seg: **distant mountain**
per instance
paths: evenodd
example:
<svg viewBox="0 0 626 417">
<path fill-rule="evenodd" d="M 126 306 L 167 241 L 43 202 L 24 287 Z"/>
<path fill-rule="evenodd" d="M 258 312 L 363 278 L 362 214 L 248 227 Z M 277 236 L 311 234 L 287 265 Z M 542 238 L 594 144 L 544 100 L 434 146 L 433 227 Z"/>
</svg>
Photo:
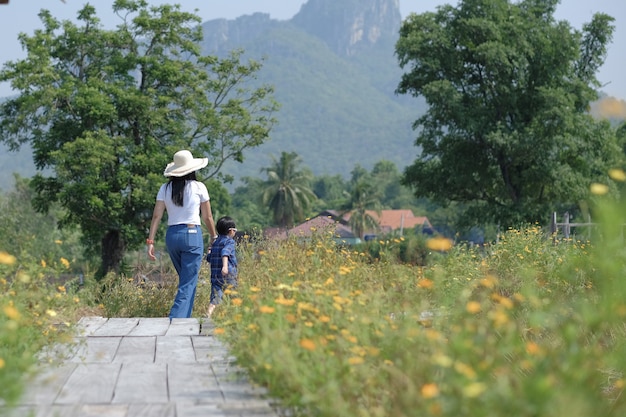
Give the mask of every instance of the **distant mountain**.
<svg viewBox="0 0 626 417">
<path fill-rule="evenodd" d="M 297 152 L 316 175 L 337 174 L 347 177 L 356 164 L 369 168 L 382 159 L 393 161 L 401 168 L 411 163 L 417 155 L 411 125 L 425 110 L 424 101 L 394 95 L 394 91 L 400 80 L 401 72 L 393 52 L 401 23 L 399 0 L 309 0 L 290 21 L 271 20 L 268 14 L 258 13 L 231 20 L 219 19 L 203 23 L 204 34 L 203 53 L 223 56 L 235 48 L 245 49 L 248 58 L 265 59 L 258 80 L 275 86 L 276 98 L 283 107 L 276 116 L 279 122 L 272 132 L 270 141 L 260 147 L 247 151 L 244 164 L 227 164 L 225 171 L 238 177 L 259 175 L 259 170 L 271 163 L 270 155 L 278 156 L 281 151 Z"/>
<path fill-rule="evenodd" d="M 297 152 L 315 175 L 329 174 L 347 177 L 357 163 L 368 169 L 382 159 L 394 161 L 400 169 L 411 163 L 417 155 L 411 125 L 425 110 L 425 104 L 418 99 L 395 96 L 394 91 L 400 80 L 401 72 L 393 52 L 401 21 L 398 0 L 309 0 L 291 20 L 278 21 L 263 13 L 242 16 L 233 20 L 219 19 L 208 21 L 202 24 L 205 37 L 202 47 L 204 54 L 224 56 L 235 48 L 243 49 L 247 58 L 264 59 L 264 65 L 259 75 L 259 82 L 275 85 L 275 97 L 282 107 L 276 115 L 278 122 L 267 144 L 246 151 L 244 164 L 228 163 L 223 170 L 237 178 L 260 175 L 260 168 L 271 165 L 271 155 L 278 156 L 282 151 Z M 12 159 L 3 162 L 0 172 L 10 168 Z"/>
</svg>

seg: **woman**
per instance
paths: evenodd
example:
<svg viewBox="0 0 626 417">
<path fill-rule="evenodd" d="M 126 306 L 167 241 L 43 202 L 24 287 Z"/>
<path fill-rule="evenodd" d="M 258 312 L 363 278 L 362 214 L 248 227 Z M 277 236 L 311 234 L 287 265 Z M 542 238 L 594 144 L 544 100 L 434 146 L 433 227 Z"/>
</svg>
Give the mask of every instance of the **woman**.
<svg viewBox="0 0 626 417">
<path fill-rule="evenodd" d="M 161 186 L 157 195 L 148 238 L 146 242 L 148 246 L 148 256 L 153 260 L 157 259 L 154 253 L 154 239 L 165 210 L 168 215 L 168 226 L 166 234 L 166 247 L 172 262 L 179 276 L 178 290 L 172 307 L 169 314 L 169 318 L 189 318 L 192 314 L 199 272 L 204 252 L 204 245 L 200 223 L 201 217 L 211 235 L 211 244 L 217 237 L 216 229 L 213 218 L 207 189 L 204 184 L 196 180 L 196 171 L 207 166 L 209 158 L 194 158 L 189 150 L 181 150 L 174 155 L 173 162 L 166 166 L 164 175 L 171 180 Z"/>
</svg>

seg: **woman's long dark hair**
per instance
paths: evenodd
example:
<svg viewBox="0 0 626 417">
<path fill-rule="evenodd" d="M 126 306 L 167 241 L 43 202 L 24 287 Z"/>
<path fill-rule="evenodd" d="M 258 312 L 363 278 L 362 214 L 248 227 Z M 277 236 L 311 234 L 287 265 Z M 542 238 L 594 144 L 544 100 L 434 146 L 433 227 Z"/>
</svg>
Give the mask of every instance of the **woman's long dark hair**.
<svg viewBox="0 0 626 417">
<path fill-rule="evenodd" d="M 170 177 L 170 180 L 167 186 L 171 185 L 172 191 L 172 195 L 171 193 L 173 203 L 177 206 L 182 207 L 184 203 L 184 192 L 187 181 L 196 180 L 196 173 L 195 171 L 184 176 L 178 177 Z"/>
</svg>

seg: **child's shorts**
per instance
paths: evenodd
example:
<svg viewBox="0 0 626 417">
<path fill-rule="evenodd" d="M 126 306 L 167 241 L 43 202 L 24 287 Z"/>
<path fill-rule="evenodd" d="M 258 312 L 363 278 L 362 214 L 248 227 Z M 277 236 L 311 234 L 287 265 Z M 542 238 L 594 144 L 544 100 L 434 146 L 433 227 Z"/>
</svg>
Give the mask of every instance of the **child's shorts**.
<svg viewBox="0 0 626 417">
<path fill-rule="evenodd" d="M 223 297 L 225 289 L 230 289 L 232 290 L 237 288 L 237 277 L 229 277 L 222 279 L 211 279 L 211 288 L 210 303 L 216 305 L 220 303 Z"/>
</svg>

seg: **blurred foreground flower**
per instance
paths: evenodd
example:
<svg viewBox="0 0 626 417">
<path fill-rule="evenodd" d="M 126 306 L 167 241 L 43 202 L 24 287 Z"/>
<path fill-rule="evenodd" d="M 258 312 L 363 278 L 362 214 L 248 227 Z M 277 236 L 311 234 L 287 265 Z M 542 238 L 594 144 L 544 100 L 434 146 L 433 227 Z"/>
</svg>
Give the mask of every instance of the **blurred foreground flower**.
<svg viewBox="0 0 626 417">
<path fill-rule="evenodd" d="M 19 311 L 14 307 L 14 306 L 10 305 L 9 306 L 5 306 L 3 310 L 5 314 L 8 318 L 12 320 L 16 320 L 19 319 L 20 315 Z"/>
<path fill-rule="evenodd" d="M 450 250 L 453 244 L 452 240 L 449 239 L 444 237 L 434 237 L 436 238 L 429 239 L 427 242 L 427 247 L 432 250 L 437 251 L 446 251 Z"/>
<path fill-rule="evenodd" d="M 437 385 L 433 383 L 428 383 L 423 385 L 421 389 L 421 393 L 424 398 L 431 398 L 435 397 L 439 395 L 439 390 Z"/>
<path fill-rule="evenodd" d="M 590 187 L 590 192 L 595 195 L 604 195 L 608 193 L 609 189 L 608 185 L 597 183 L 592 183 Z"/>
<path fill-rule="evenodd" d="M 621 169 L 613 169 L 609 170 L 609 176 L 614 180 L 623 182 L 626 181 L 626 173 Z"/>
<path fill-rule="evenodd" d="M 0 264 L 11 265 L 15 263 L 16 262 L 16 258 L 12 255 L 11 255 L 4 251 L 0 251 Z"/>
<path fill-rule="evenodd" d="M 307 350 L 312 351 L 316 349 L 316 344 L 310 339 L 304 338 L 306 339 L 301 339 L 299 343 L 301 347 Z"/>
</svg>

